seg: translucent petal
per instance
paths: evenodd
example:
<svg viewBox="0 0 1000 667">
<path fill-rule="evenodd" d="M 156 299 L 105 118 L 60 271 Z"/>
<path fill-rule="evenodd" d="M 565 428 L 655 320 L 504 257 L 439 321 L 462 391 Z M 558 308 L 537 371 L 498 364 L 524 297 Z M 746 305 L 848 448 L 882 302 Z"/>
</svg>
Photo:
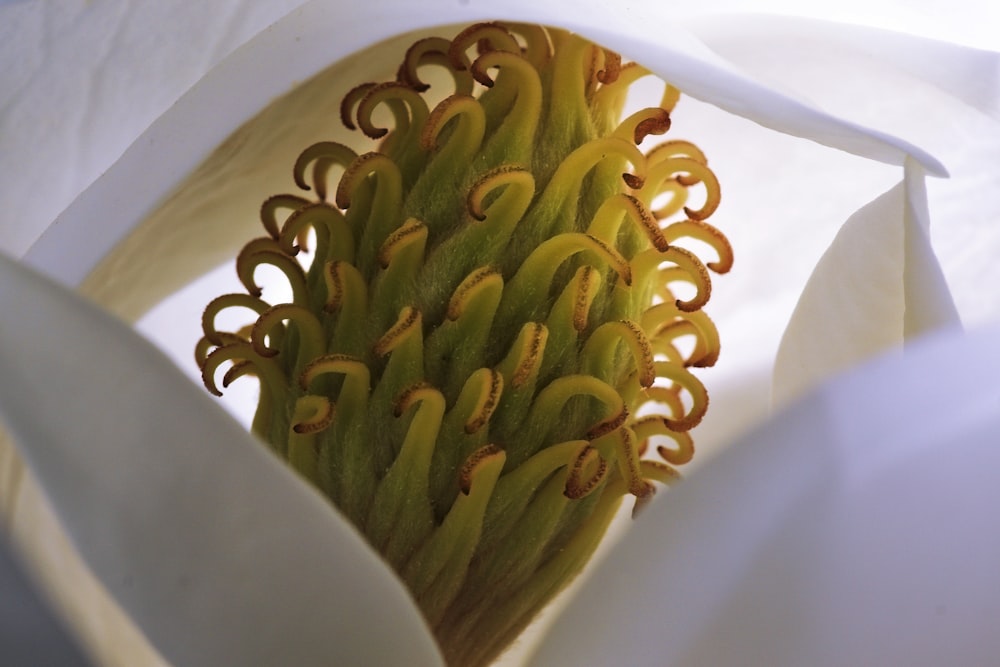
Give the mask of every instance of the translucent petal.
<svg viewBox="0 0 1000 667">
<path fill-rule="evenodd" d="M 909 164 L 904 181 L 856 213 L 845 224 L 818 263 L 801 296 L 782 339 L 775 363 L 773 391 L 775 402 L 780 406 L 825 379 L 885 350 L 900 348 L 903 342 L 938 328 L 960 326 L 958 315 L 929 241 L 929 223 L 923 174 L 919 165 Z"/>
<path fill-rule="evenodd" d="M 1000 291 L 983 291 L 981 285 L 1000 283 L 1000 269 L 994 259 L 1000 244 L 1000 186 L 1000 53 L 967 48 L 889 31 L 784 17 L 745 15 L 692 21 L 686 24 L 717 53 L 778 88 L 792 90 L 835 114 L 865 125 L 900 134 L 930 151 L 948 167 L 952 179 L 930 179 L 927 183 L 933 245 L 964 322 L 972 324 L 1000 318 Z M 993 26 L 999 9 L 991 3 L 963 3 L 956 7 L 922 2 L 897 13 L 900 26 L 933 16 L 943 35 L 950 35 L 949 20 L 976 32 L 978 24 Z M 882 3 L 869 3 L 874 14 L 887 9 Z M 1000 49 L 994 30 L 993 49 Z M 840 16 L 840 5 L 830 13 Z M 885 24 L 897 30 L 896 21 Z M 846 172 L 837 178 L 851 178 Z"/>
<path fill-rule="evenodd" d="M 105 313 L 5 258 L 0 261 L 0 305 L 5 315 L 0 334 L 0 413 L 88 564 L 168 660 L 181 665 L 258 664 L 440 664 L 432 639 L 404 588 L 347 523 L 200 392 L 148 343 Z"/>
<path fill-rule="evenodd" d="M 1000 495 L 994 474 L 1000 461 L 995 435 L 1000 427 L 1000 354 L 995 343 L 1000 330 L 992 327 L 970 336 L 955 331 L 915 344 L 905 355 L 883 358 L 827 384 L 746 437 L 654 504 L 600 565 L 557 622 L 531 664 L 614 664 L 683 666 L 901 664 L 918 666 L 988 664 L 1000 653 L 995 594 L 1000 586 L 1000 519 L 995 511 Z"/>
</svg>

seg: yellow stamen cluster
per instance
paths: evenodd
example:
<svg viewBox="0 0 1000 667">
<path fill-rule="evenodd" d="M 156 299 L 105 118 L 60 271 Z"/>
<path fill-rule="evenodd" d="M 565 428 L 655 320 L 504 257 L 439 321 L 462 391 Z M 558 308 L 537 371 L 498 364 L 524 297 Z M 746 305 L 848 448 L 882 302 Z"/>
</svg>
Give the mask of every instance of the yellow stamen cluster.
<svg viewBox="0 0 1000 667">
<path fill-rule="evenodd" d="M 400 574 L 433 630 L 450 665 L 478 665 L 490 662 L 586 563 L 624 496 L 649 499 L 657 483 L 670 484 L 694 453 L 690 432 L 708 408 L 707 392 L 690 369 L 713 365 L 720 351 L 717 330 L 702 310 L 711 292 L 710 272 L 728 272 L 733 258 L 725 236 L 706 222 L 719 203 L 719 186 L 702 153 L 690 142 L 674 140 L 640 151 L 646 137 L 667 133 L 678 92 L 667 85 L 661 103 L 620 119 L 629 87 L 648 72 L 572 34 L 534 26 L 475 24 L 454 37 L 418 40 L 406 54 L 395 81 L 357 86 L 342 102 L 342 122 L 381 142 L 376 151 L 360 154 L 341 144 L 321 141 L 305 149 L 291 171 L 300 193 L 273 195 L 260 208 L 265 235 L 246 244 L 235 264 L 248 293 L 223 295 L 207 305 L 197 354 L 207 388 L 217 395 L 216 374 L 226 364 L 223 386 L 244 375 L 256 375 L 262 387 L 253 430 L 340 509 Z M 268 304 L 254 276 L 265 263 L 287 276 L 292 303 Z M 255 323 L 233 334 L 216 330 L 216 317 L 232 307 L 254 312 Z M 716 260 L 705 264 L 684 244 L 713 248 Z M 300 262 L 307 240 L 313 247 L 310 262 Z M 687 206 L 691 192 L 703 200 L 697 208 Z"/>
</svg>

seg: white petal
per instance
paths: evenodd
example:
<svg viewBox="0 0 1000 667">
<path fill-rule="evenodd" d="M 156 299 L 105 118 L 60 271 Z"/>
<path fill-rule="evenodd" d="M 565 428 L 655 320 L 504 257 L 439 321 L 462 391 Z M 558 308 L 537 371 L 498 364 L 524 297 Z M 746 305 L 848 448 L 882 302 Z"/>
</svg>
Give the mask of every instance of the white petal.
<svg viewBox="0 0 1000 667">
<path fill-rule="evenodd" d="M 74 0 L 63 2 L 0 3 L 0 115 L 0 162 L 4 176 L 0 181 L 0 201 L 18 203 L 0 210 L 0 249 L 21 255 L 54 218 L 121 155 L 128 145 L 201 76 L 235 48 L 300 3 L 294 0 L 276 0 L 264 3 L 241 0 L 219 0 L 194 9 L 182 2 L 134 2 L 130 0 L 107 0 L 97 3 Z"/>
<path fill-rule="evenodd" d="M 941 172 L 941 165 L 915 146 L 837 119 L 799 101 L 770 90 L 739 72 L 688 35 L 661 3 L 636 3 L 613 12 L 594 0 L 569 12 L 562 5 L 519 0 L 489 7 L 435 0 L 416 5 L 399 0 L 336 6 L 320 2 L 307 3 L 244 46 L 204 78 L 145 133 L 106 174 L 65 212 L 29 253 L 29 261 L 70 284 L 80 284 L 115 247 L 113 281 L 109 274 L 90 276 L 87 291 L 130 318 L 235 250 L 224 238 L 231 225 L 253 225 L 256 198 L 248 195 L 288 187 L 287 165 L 301 147 L 321 138 L 336 138 L 339 131 L 328 112 L 352 84 L 393 70 L 405 40 L 341 63 L 322 88 L 303 84 L 250 125 L 243 125 L 270 102 L 334 62 L 402 32 L 461 21 L 494 18 L 535 21 L 574 29 L 643 63 L 694 96 L 778 130 L 899 165 L 907 154 L 916 155 L 931 172 Z M 212 163 L 177 189 L 213 148 L 242 126 Z M 96 220 L 101 220 L 101 233 L 92 231 Z M 114 202 L 114 216 L 108 216 L 108 202 Z M 150 260 L 152 254 L 162 258 L 163 264 Z M 121 242 L 141 225 L 141 232 Z M 76 251 L 67 258 L 67 246 Z M 183 231 L 197 229 L 197 236 Z"/>
<path fill-rule="evenodd" d="M 781 406 L 823 380 L 885 350 L 900 348 L 903 342 L 941 327 L 960 327 L 958 315 L 928 238 L 929 226 L 923 172 L 917 164 L 907 164 L 905 181 L 857 212 L 845 224 L 818 263 L 801 296 L 782 339 L 775 363 L 773 391 L 776 404 Z"/>
<path fill-rule="evenodd" d="M 970 336 L 951 332 L 915 346 L 907 355 L 881 359 L 822 388 L 741 441 L 654 504 L 600 566 L 558 622 L 532 664 L 712 665 L 718 667 L 757 664 L 781 667 L 799 665 L 990 665 L 1000 652 L 1000 636 L 996 631 L 996 591 L 1000 589 L 1000 518 L 995 511 L 1000 495 L 994 476 L 1000 459 L 995 437 L 1000 427 L 1000 352 L 995 343 L 1000 330 L 992 328 Z"/>
<path fill-rule="evenodd" d="M 898 25 L 887 23 L 888 30 L 786 16 L 751 14 L 732 14 L 692 20 L 685 23 L 715 51 L 752 73 L 799 86 L 836 88 L 852 82 L 842 80 L 857 73 L 860 59 L 865 61 L 864 80 L 874 94 L 880 86 L 884 97 L 892 96 L 906 76 L 930 84 L 986 114 L 1000 117 L 1000 53 L 957 45 L 901 33 Z M 835 111 L 849 113 L 849 107 L 865 106 L 865 100 L 847 97 Z M 970 14 L 964 23 L 977 20 L 976 8 L 969 8 Z M 995 40 L 992 48 L 1000 48 L 1000 40 Z M 877 123 L 877 118 L 871 117 L 865 121 Z"/>
<path fill-rule="evenodd" d="M 105 313 L 6 259 L 0 260 L 0 307 L 5 315 L 0 334 L 0 413 L 89 565 L 168 660 L 180 665 L 263 664 L 440 664 L 432 638 L 402 586 L 348 523 L 208 400 L 148 343 Z"/>
<path fill-rule="evenodd" d="M 902 136 L 932 151 L 949 169 L 952 179 L 930 179 L 927 185 L 932 226 L 931 238 L 964 322 L 972 324 L 1000 318 L 1000 290 L 982 291 L 981 285 L 1000 283 L 1000 267 L 994 259 L 1000 248 L 1000 186 L 1000 54 L 961 47 L 886 31 L 790 18 L 743 15 L 688 23 L 711 48 L 753 75 L 781 87 L 790 89 L 837 115 Z M 993 25 L 998 5 L 982 4 L 947 8 L 959 24 L 975 29 L 976 22 Z M 920 10 L 898 12 L 900 20 L 926 17 L 935 13 L 933 5 Z M 837 179 L 855 178 L 854 174 L 844 172 Z M 875 13 L 882 3 L 870 3 Z M 994 30 L 994 49 L 1000 47 Z M 947 28 L 945 16 L 938 23 Z"/>
<path fill-rule="evenodd" d="M 51 612 L 12 554 L 7 539 L 0 534 L 0 661 L 11 667 L 43 664 L 70 667 L 85 667 L 90 664 L 83 656 L 74 640 L 70 639 L 61 623 Z"/>
</svg>

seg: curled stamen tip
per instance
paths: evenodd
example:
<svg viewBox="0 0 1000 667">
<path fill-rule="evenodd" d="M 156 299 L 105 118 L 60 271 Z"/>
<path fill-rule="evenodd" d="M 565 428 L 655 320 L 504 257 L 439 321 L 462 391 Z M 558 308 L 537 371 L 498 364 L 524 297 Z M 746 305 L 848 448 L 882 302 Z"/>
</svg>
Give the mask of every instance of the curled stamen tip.
<svg viewBox="0 0 1000 667">
<path fill-rule="evenodd" d="M 477 471 L 483 464 L 489 460 L 499 456 L 505 458 L 505 453 L 502 448 L 494 444 L 489 444 L 473 452 L 464 462 L 459 472 L 459 485 L 461 492 L 465 495 L 470 494 L 473 479 Z"/>
<path fill-rule="evenodd" d="M 421 324 L 421 311 L 407 305 L 402 310 L 397 321 L 373 346 L 373 351 L 378 357 L 383 357 L 393 350 L 411 333 L 420 328 Z"/>
<path fill-rule="evenodd" d="M 399 419 L 415 401 L 420 400 L 420 394 L 424 393 L 428 390 L 433 390 L 433 386 L 429 382 L 422 381 L 414 384 L 404 390 L 397 398 L 393 406 L 393 416 Z"/>
<path fill-rule="evenodd" d="M 467 435 L 471 435 L 475 433 L 488 423 L 496 408 L 503 388 L 503 379 L 500 373 L 491 369 L 485 369 L 488 373 L 490 377 L 490 384 L 483 399 L 477 409 L 473 411 L 469 418 L 464 425 L 464 430 Z"/>
<path fill-rule="evenodd" d="M 455 321 L 459 319 L 471 301 L 481 289 L 490 285 L 502 285 L 502 277 L 499 271 L 490 265 L 478 269 L 469 274 L 455 290 L 447 306 L 446 317 L 449 321 Z"/>
<path fill-rule="evenodd" d="M 565 483 L 563 495 L 570 500 L 576 500 L 585 497 L 595 490 L 600 483 L 605 479 L 608 471 L 608 466 L 607 462 L 594 447 L 587 445 L 580 452 L 574 460 Z M 595 459 L 597 467 L 589 476 L 584 477 L 585 473 L 593 467 Z"/>
<path fill-rule="evenodd" d="M 604 49 L 604 56 L 605 60 L 603 69 L 599 70 L 596 75 L 597 80 L 603 84 L 611 84 L 618 80 L 622 69 L 622 60 L 620 55 L 616 52 Z"/>
<path fill-rule="evenodd" d="M 587 432 L 586 436 L 588 440 L 595 440 L 615 431 L 623 426 L 627 420 L 629 415 L 628 409 L 623 405 L 619 413 L 596 424 Z"/>
<path fill-rule="evenodd" d="M 639 145 L 648 135 L 661 135 L 666 133 L 671 127 L 671 119 L 669 113 L 661 109 L 661 113 L 641 121 L 637 124 L 634 130 L 633 136 L 634 144 Z"/>
<path fill-rule="evenodd" d="M 548 337 L 548 329 L 540 323 L 528 323 L 531 328 L 529 345 L 513 375 L 511 383 L 513 387 L 517 388 L 526 384 L 536 370 L 543 349 Z"/>
</svg>

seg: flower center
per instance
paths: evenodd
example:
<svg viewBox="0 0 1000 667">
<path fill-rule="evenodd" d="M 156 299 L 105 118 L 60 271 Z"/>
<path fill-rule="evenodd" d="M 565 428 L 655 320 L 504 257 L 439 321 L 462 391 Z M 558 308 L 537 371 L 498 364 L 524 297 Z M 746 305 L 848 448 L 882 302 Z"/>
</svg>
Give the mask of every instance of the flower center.
<svg viewBox="0 0 1000 667">
<path fill-rule="evenodd" d="M 266 235 L 246 243 L 235 264 L 248 293 L 220 296 L 207 306 L 197 353 L 207 388 L 217 395 L 216 373 L 225 364 L 224 386 L 243 374 L 257 376 L 262 388 L 253 430 L 281 457 L 325 494 L 397 571 L 419 604 L 450 665 L 478 665 L 490 662 L 585 565 L 625 496 L 646 502 L 659 484 L 670 484 L 694 452 L 689 431 L 703 418 L 709 398 L 690 368 L 713 365 L 719 353 L 718 333 L 702 309 L 711 293 L 709 271 L 728 272 L 733 257 L 725 236 L 705 222 L 719 203 L 719 186 L 702 153 L 689 142 L 674 139 L 642 153 L 645 138 L 666 133 L 679 92 L 667 85 L 659 104 L 620 119 L 631 84 L 648 72 L 572 34 L 530 26 L 479 23 L 447 39 L 421 39 L 408 50 L 394 82 L 363 84 L 346 95 L 341 110 L 343 124 L 379 141 L 378 151 L 359 154 L 341 144 L 320 141 L 304 150 L 291 170 L 299 193 L 271 196 L 260 209 Z M 291 286 L 292 303 L 271 304 L 263 299 L 254 274 L 263 263 L 278 268 Z M 255 323 L 233 334 L 216 331 L 216 315 L 230 307 L 254 310 Z M 692 241 L 717 255 L 707 265 L 683 245 Z"/>
</svg>

